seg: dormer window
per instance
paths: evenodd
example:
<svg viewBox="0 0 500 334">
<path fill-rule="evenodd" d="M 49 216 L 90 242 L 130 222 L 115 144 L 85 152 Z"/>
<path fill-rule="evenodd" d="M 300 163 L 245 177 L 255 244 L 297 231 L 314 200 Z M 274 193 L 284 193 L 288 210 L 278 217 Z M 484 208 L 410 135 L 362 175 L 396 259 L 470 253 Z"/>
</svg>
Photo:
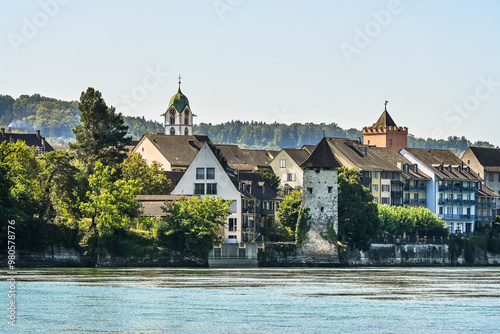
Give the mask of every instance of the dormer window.
<svg viewBox="0 0 500 334">
<path fill-rule="evenodd" d="M 415 164 L 414 163 L 413 168 L 414 173 L 418 173 L 418 166 L 419 165 Z"/>
</svg>

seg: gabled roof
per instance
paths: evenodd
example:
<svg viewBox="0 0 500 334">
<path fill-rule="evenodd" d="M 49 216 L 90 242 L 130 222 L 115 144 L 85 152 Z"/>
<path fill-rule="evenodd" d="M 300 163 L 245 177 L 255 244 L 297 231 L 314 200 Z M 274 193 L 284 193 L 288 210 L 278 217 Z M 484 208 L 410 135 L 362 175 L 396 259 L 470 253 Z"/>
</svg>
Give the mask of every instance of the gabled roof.
<svg viewBox="0 0 500 334">
<path fill-rule="evenodd" d="M 165 158 L 165 159 L 169 161 L 172 166 L 180 166 L 185 167 L 189 166 L 205 142 L 211 142 L 208 136 L 201 135 L 179 136 L 159 134 L 144 134 L 138 145 L 145 140 L 149 140 Z"/>
<path fill-rule="evenodd" d="M 429 168 L 438 176 L 442 179 L 461 180 L 470 180 L 477 181 L 481 180 L 477 173 L 471 169 L 470 172 L 467 173 L 466 166 L 461 159 L 456 156 L 453 152 L 449 150 L 427 149 L 405 148 L 406 151 Z M 456 168 L 460 166 L 460 171 Z"/>
<path fill-rule="evenodd" d="M 251 171 L 256 169 L 260 166 L 268 166 L 272 159 L 265 150 L 242 149 L 237 145 L 214 145 L 222 154 L 225 157 L 230 168 L 238 170 L 246 170 Z"/>
<path fill-rule="evenodd" d="M 386 160 L 396 166 L 401 162 L 401 171 L 403 176 L 407 179 L 414 179 L 429 180 L 432 178 L 424 173 L 423 173 L 421 169 L 417 169 L 417 172 L 414 171 L 412 167 L 413 164 L 410 161 L 400 154 L 395 152 L 390 148 L 376 147 L 372 147 L 372 151 L 381 158 Z M 405 171 L 403 167 L 407 163 L 409 166 L 408 171 Z"/>
<path fill-rule="evenodd" d="M 10 142 L 24 141 L 27 146 L 41 148 L 43 147 L 45 152 L 49 152 L 54 151 L 53 147 L 45 140 L 45 137 L 40 136 L 39 131 L 35 134 L 30 134 L 16 133 L 4 132 L 4 129 L 0 134 L 0 143 L 5 141 Z"/>
<path fill-rule="evenodd" d="M 304 145 L 300 148 L 303 150 L 306 150 L 310 155 L 316 146 L 317 145 L 315 145 Z"/>
<path fill-rule="evenodd" d="M 173 189 L 174 188 L 175 188 L 184 174 L 186 172 L 184 171 L 164 171 L 166 177 L 171 181 Z"/>
<path fill-rule="evenodd" d="M 469 148 L 475 156 L 480 164 L 484 167 L 485 170 L 489 172 L 500 172 L 500 148 L 493 148 L 473 147 L 469 147 Z"/>
<path fill-rule="evenodd" d="M 481 189 L 477 189 L 477 191 L 476 196 L 483 197 L 500 197 L 500 195 L 496 193 L 484 184 L 481 184 Z"/>
<path fill-rule="evenodd" d="M 392 118 L 389 114 L 387 110 L 384 110 L 384 111 L 377 121 L 377 122 L 372 125 L 374 127 L 381 127 L 379 128 L 385 127 L 392 126 L 396 127 L 396 123 L 394 122 Z"/>
<path fill-rule="evenodd" d="M 288 148 L 284 148 L 283 151 L 299 166 L 311 155 L 307 151 L 302 149 Z"/>
<path fill-rule="evenodd" d="M 187 198 L 191 196 L 175 195 L 138 195 L 134 197 L 136 201 L 137 200 L 141 206 L 141 216 L 154 217 L 165 217 L 167 214 L 163 211 L 162 207 L 164 207 L 166 201 L 170 202 L 171 201 L 179 200 L 184 197 Z"/>
<path fill-rule="evenodd" d="M 299 166 L 303 169 L 308 168 L 339 168 L 343 166 L 335 157 L 329 145 L 326 137 L 323 137 L 309 157 Z"/>
<path fill-rule="evenodd" d="M 396 171 L 400 171 L 395 164 L 390 162 L 384 157 L 379 154 L 376 147 L 362 144 L 359 140 L 353 140 L 346 138 L 327 137 L 327 139 L 330 145 L 355 166 L 360 170 L 375 170 Z"/>
</svg>

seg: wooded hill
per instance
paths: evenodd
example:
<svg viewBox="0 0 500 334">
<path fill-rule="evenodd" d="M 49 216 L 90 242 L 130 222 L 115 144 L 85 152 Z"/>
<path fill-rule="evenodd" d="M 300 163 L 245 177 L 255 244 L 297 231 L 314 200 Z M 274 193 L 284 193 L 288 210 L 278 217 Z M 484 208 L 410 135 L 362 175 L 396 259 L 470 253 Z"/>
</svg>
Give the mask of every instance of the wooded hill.
<svg viewBox="0 0 500 334">
<path fill-rule="evenodd" d="M 322 123 L 318 124 L 310 123 L 294 123 L 289 125 L 280 123 L 246 122 L 232 120 L 221 124 L 201 123 L 194 126 L 194 133 L 208 135 L 215 144 L 237 144 L 244 148 L 267 149 L 280 149 L 286 147 L 294 147 L 299 148 L 305 145 L 314 145 L 318 143 L 322 136 L 343 137 L 354 139 L 362 138 L 362 131 L 357 129 L 343 129 L 336 123 Z M 80 113 L 77 101 L 64 101 L 42 96 L 38 94 L 32 95 L 22 95 L 16 99 L 6 95 L 0 95 L 0 126 L 5 127 L 10 126 L 22 132 L 32 132 L 36 129 L 40 129 L 42 133 L 53 145 L 75 140 L 72 130 L 79 122 Z M 438 149 L 450 149 L 459 156 L 469 146 L 492 147 L 496 146 L 484 141 L 472 142 L 463 136 L 451 136 L 446 139 L 422 139 L 409 134 L 408 141 L 408 147 Z M 128 135 L 132 136 L 134 140 L 138 140 L 143 134 L 163 132 L 163 125 L 157 121 L 147 120 L 143 117 L 135 117 L 125 116 L 125 125 L 129 127 Z"/>
</svg>

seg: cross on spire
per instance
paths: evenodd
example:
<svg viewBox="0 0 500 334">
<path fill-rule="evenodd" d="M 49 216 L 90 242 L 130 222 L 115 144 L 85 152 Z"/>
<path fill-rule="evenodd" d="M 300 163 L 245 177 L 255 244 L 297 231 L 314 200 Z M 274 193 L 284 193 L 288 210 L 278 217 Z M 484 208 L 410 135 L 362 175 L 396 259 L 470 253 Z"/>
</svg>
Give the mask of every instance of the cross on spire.
<svg viewBox="0 0 500 334">
<path fill-rule="evenodd" d="M 179 82 L 178 80 L 179 87 L 180 89 L 181 80 L 182 78 L 180 74 L 179 74 L 178 78 Z"/>
<path fill-rule="evenodd" d="M 386 100 L 385 103 L 385 111 L 387 111 L 387 104 L 390 102 Z"/>
</svg>

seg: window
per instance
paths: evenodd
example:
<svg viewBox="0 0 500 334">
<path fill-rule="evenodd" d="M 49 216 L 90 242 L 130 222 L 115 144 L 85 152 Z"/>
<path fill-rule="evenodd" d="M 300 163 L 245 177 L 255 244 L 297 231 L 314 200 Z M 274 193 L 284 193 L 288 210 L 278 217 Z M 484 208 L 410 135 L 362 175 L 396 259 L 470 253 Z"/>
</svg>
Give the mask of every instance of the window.
<svg viewBox="0 0 500 334">
<path fill-rule="evenodd" d="M 171 127 L 170 131 L 170 135 L 175 135 L 175 128 L 173 127 Z"/>
<path fill-rule="evenodd" d="M 184 135 L 187 135 L 185 136 L 189 135 L 188 129 L 186 128 L 185 128 L 184 133 Z"/>
<path fill-rule="evenodd" d="M 322 212 L 324 212 L 324 207 L 321 207 L 320 210 Z"/>
<path fill-rule="evenodd" d="M 201 183 L 197 183 L 193 185 L 195 186 L 194 193 L 196 195 L 204 195 L 205 193 L 205 184 Z"/>
<path fill-rule="evenodd" d="M 288 173 L 287 176 L 287 181 L 295 181 L 295 174 L 291 173 Z"/>
<path fill-rule="evenodd" d="M 215 179 L 215 168 L 207 168 L 206 173 L 206 179 Z"/>
<path fill-rule="evenodd" d="M 328 186 L 328 193 L 332 193 L 333 189 L 333 186 Z"/>
<path fill-rule="evenodd" d="M 376 171 L 372 172 L 373 179 L 378 179 L 378 173 L 379 172 Z"/>
<path fill-rule="evenodd" d="M 171 125 L 175 124 L 175 117 L 174 116 L 170 116 L 170 123 Z"/>
<path fill-rule="evenodd" d="M 189 119 L 186 115 L 184 119 L 184 124 L 187 125 L 189 125 Z"/>
<path fill-rule="evenodd" d="M 209 183 L 205 186 L 207 186 L 206 193 L 208 195 L 217 195 L 217 183 Z"/>
<path fill-rule="evenodd" d="M 418 193 L 414 193 L 414 199 L 417 200 L 419 199 L 419 194 Z"/>
<path fill-rule="evenodd" d="M 378 184 L 372 184 L 372 192 L 378 192 Z"/>
<path fill-rule="evenodd" d="M 196 168 L 196 178 L 197 180 L 202 179 L 206 178 L 205 177 L 205 169 L 203 168 Z"/>
<path fill-rule="evenodd" d="M 439 207 L 439 214 L 441 214 L 442 216 L 443 212 L 443 207 Z"/>
<path fill-rule="evenodd" d="M 280 168 L 285 168 L 286 166 L 286 161 L 285 159 L 281 159 L 280 162 Z"/>
<path fill-rule="evenodd" d="M 389 204 L 389 198 L 387 197 L 382 197 L 382 204 Z"/>
<path fill-rule="evenodd" d="M 392 145 L 392 139 L 389 139 L 389 145 Z"/>
<path fill-rule="evenodd" d="M 390 190 L 389 185 L 382 185 L 382 192 L 389 192 Z"/>
<path fill-rule="evenodd" d="M 231 231 L 237 231 L 237 218 L 229 218 L 229 223 L 228 230 Z"/>
<path fill-rule="evenodd" d="M 450 207 L 445 208 L 448 210 L 446 210 L 448 215 L 452 215 L 453 213 L 453 209 L 454 208 Z"/>
<path fill-rule="evenodd" d="M 308 193 L 312 194 L 313 189 L 309 187 L 307 189 Z"/>
<path fill-rule="evenodd" d="M 378 204 L 378 197 L 374 197 L 374 202 Z"/>
</svg>

